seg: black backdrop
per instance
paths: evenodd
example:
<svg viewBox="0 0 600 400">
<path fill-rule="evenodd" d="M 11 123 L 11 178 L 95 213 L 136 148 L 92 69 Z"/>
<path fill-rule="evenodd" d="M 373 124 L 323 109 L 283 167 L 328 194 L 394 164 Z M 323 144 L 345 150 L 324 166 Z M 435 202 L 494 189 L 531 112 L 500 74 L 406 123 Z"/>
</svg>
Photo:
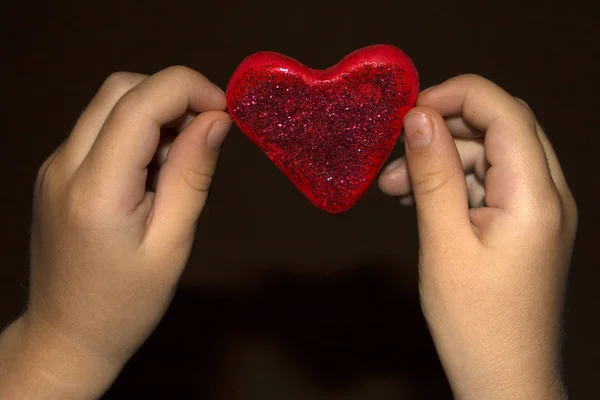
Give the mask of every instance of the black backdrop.
<svg viewBox="0 0 600 400">
<path fill-rule="evenodd" d="M 68 133 L 77 116 L 106 76 L 117 70 L 151 73 L 172 64 L 184 64 L 200 71 L 224 88 L 232 71 L 245 56 L 262 49 L 283 52 L 314 68 L 326 68 L 354 49 L 374 43 L 391 43 L 405 50 L 417 65 L 424 88 L 460 73 L 472 72 L 484 75 L 530 103 L 555 146 L 580 209 L 580 229 L 573 262 L 568 303 L 565 369 L 573 398 L 600 398 L 596 377 L 600 376 L 599 266 L 597 261 L 599 185 L 597 164 L 598 26 L 598 13 L 586 4 L 574 2 L 562 7 L 521 2 L 371 1 L 367 2 L 315 1 L 149 1 L 141 2 L 30 1 L 3 11 L 2 33 L 2 240 L 0 324 L 16 316 L 23 308 L 26 296 L 31 190 L 37 167 Z M 446 398 L 449 393 L 420 313 L 416 291 L 416 236 L 414 210 L 404 209 L 373 187 L 355 208 L 341 216 L 329 216 L 312 207 L 268 160 L 238 130 L 233 130 L 222 152 L 209 204 L 202 217 L 194 250 L 180 290 L 163 324 L 125 370 L 106 399 L 157 397 L 227 399 L 345 399 Z"/>
</svg>

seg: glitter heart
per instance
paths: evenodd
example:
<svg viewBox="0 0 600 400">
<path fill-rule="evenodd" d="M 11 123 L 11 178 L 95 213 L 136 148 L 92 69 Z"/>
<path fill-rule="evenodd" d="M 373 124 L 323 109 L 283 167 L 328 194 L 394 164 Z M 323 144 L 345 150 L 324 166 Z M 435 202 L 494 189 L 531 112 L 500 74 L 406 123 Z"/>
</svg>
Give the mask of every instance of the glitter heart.
<svg viewBox="0 0 600 400">
<path fill-rule="evenodd" d="M 260 52 L 247 57 L 234 72 L 227 89 L 228 109 L 232 118 L 245 135 L 264 151 L 269 158 L 315 206 L 329 213 L 341 213 L 353 207 L 367 190 L 393 148 L 400 134 L 405 114 L 415 105 L 419 90 L 419 79 L 415 66 L 406 54 L 396 47 L 385 45 L 375 45 L 360 49 L 348 55 L 336 65 L 325 70 L 313 70 L 286 56 L 271 52 Z"/>
</svg>

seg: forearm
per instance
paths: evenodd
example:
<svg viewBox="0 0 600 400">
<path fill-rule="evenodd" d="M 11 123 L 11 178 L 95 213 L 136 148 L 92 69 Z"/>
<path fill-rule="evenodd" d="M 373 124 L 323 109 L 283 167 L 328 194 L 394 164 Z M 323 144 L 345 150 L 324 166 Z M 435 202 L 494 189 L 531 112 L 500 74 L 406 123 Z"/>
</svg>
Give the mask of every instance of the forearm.
<svg viewBox="0 0 600 400">
<path fill-rule="evenodd" d="M 20 399 L 51 400 L 57 399 L 80 400 L 97 399 L 104 393 L 116 377 L 119 370 L 71 345 L 64 339 L 51 334 L 46 335 L 41 332 L 33 332 L 27 328 L 24 318 L 20 318 L 9 326 L 5 331 L 0 334 L 0 398 L 20 400 Z"/>
</svg>

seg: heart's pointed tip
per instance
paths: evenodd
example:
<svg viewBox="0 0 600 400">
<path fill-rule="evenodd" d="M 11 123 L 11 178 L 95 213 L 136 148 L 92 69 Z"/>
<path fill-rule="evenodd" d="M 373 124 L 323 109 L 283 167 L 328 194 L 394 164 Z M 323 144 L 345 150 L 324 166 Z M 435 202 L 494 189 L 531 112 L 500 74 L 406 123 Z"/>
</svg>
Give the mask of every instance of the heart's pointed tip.
<svg viewBox="0 0 600 400">
<path fill-rule="evenodd" d="M 348 197 L 344 199 L 334 198 L 324 198 L 320 195 L 318 199 L 313 196 L 305 194 L 305 196 L 310 202 L 314 206 L 320 210 L 328 214 L 333 215 L 339 215 L 347 212 L 354 208 L 358 204 L 360 200 L 363 196 L 363 192 L 359 193 L 347 194 Z"/>
<path fill-rule="evenodd" d="M 349 206 L 339 207 L 331 207 L 315 206 L 318 208 L 322 211 L 330 215 L 340 215 L 345 213 L 351 210 L 355 205 L 356 204 L 353 204 Z"/>
</svg>

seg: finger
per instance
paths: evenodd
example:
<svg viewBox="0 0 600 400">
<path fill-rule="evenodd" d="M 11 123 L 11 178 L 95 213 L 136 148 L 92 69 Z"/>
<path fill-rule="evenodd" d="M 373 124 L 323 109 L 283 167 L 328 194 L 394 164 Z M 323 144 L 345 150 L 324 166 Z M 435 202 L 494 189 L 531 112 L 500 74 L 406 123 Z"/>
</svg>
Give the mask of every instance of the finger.
<svg viewBox="0 0 600 400">
<path fill-rule="evenodd" d="M 485 157 L 484 147 L 482 139 L 455 139 L 455 143 L 460 157 L 463 170 L 466 174 L 475 173 L 477 177 L 483 181 L 488 167 L 487 161 Z M 378 184 L 383 193 L 387 195 L 400 197 L 405 196 L 411 193 L 410 182 L 405 158 L 402 157 L 389 164 L 383 171 L 379 177 Z"/>
<path fill-rule="evenodd" d="M 484 137 L 484 132 L 477 129 L 467 122 L 465 120 L 463 117 L 452 117 L 454 116 L 445 118 L 445 121 L 448 128 L 453 137 L 466 138 L 479 138 Z"/>
<path fill-rule="evenodd" d="M 481 77 L 470 75 L 464 75 L 450 80 L 419 96 L 418 105 L 431 107 L 445 117 L 462 116 L 464 120 L 478 130 L 485 131 L 485 152 L 490 165 L 486 179 L 486 203 L 487 207 L 506 208 L 518 211 L 523 209 L 523 202 L 546 197 L 553 186 L 542 145 L 536 134 L 534 117 L 531 112 L 524 107 L 512 96 L 493 83 Z"/>
<path fill-rule="evenodd" d="M 536 132 L 541 143 L 546 157 L 551 176 L 562 198 L 571 197 L 572 195 L 563 172 L 560 162 L 552 145 L 544 130 L 536 119 Z M 515 99 L 534 114 L 529 105 L 523 100 L 519 98 Z"/>
<path fill-rule="evenodd" d="M 406 195 L 408 196 L 403 196 L 398 199 L 399 203 L 404 206 L 409 207 L 413 206 L 414 204 L 414 197 L 411 195 Z"/>
<path fill-rule="evenodd" d="M 170 132 L 169 133 L 161 134 L 161 138 L 154 160 L 153 158 L 153 163 L 159 168 L 163 166 L 167 158 L 172 143 L 176 140 L 177 134 Z"/>
<path fill-rule="evenodd" d="M 558 158 L 551 144 L 542 127 L 537 122 L 537 131 L 546 155 L 551 175 L 556 187 L 563 205 L 563 209 L 565 213 L 565 217 L 563 221 L 567 222 L 568 232 L 572 234 L 576 231 L 578 223 L 578 211 L 576 202 L 572 193 L 568 185 L 563 171 Z"/>
<path fill-rule="evenodd" d="M 158 148 L 152 161 L 152 163 L 158 167 L 162 166 L 166 160 L 167 155 L 171 145 L 179 133 L 181 133 L 198 115 L 198 113 L 187 111 L 184 115 L 172 122 L 165 125 L 161 130 Z"/>
<path fill-rule="evenodd" d="M 391 163 L 383 170 L 378 179 L 378 185 L 381 191 L 385 194 L 391 196 L 399 197 L 407 195 L 411 193 L 410 183 L 406 161 L 405 157 L 401 157 Z"/>
<path fill-rule="evenodd" d="M 65 143 L 60 158 L 65 167 L 71 170 L 77 169 L 90 150 L 108 116 L 115 105 L 127 92 L 145 80 L 149 76 L 141 74 L 125 72 L 119 72 L 111 75 L 105 80 L 95 96 L 83 112 Z"/>
<path fill-rule="evenodd" d="M 483 207 L 485 204 L 485 189 L 483 181 L 479 179 L 473 174 L 469 174 L 466 176 L 467 188 L 468 192 L 469 206 L 472 208 Z"/>
<path fill-rule="evenodd" d="M 536 119 L 536 131 L 544 150 L 552 179 L 561 199 L 566 217 L 564 221 L 568 221 L 569 228 L 569 232 L 575 232 L 578 222 L 578 212 L 576 202 L 566 180 L 564 173 L 557 155 L 551 143 L 544 130 Z M 533 114 L 533 112 L 528 104 L 520 98 L 516 99 Z"/>
<path fill-rule="evenodd" d="M 159 143 L 155 154 L 148 168 L 147 186 L 145 190 L 154 192 L 157 186 L 160 169 L 164 164 L 171 146 L 179 133 L 174 129 L 169 129 L 163 128 L 161 132 Z"/>
<path fill-rule="evenodd" d="M 572 197 L 572 194 L 568 185 L 559 160 L 549 140 L 544 131 L 538 123 L 537 126 L 537 132 L 545 153 L 551 176 L 563 200 L 568 197 Z"/>
<path fill-rule="evenodd" d="M 165 124 L 165 128 L 170 129 L 177 130 L 175 131 L 180 132 L 188 126 L 198 115 L 199 113 L 188 110 L 182 116 L 171 122 Z"/>
<path fill-rule="evenodd" d="M 192 234 L 195 224 L 207 198 L 208 192 L 217 161 L 219 150 L 232 124 L 229 114 L 222 112 L 206 112 L 197 117 L 175 140 L 171 146 L 165 162 L 160 171 L 156 193 L 153 213 L 148 232 L 149 237 L 155 236 L 159 238 L 170 237 L 185 240 Z"/>
<path fill-rule="evenodd" d="M 456 146 L 460 156 L 463 170 L 466 174 L 474 173 L 479 179 L 484 180 L 489 165 L 486 156 L 484 144 L 484 139 L 455 139 Z"/>
<path fill-rule="evenodd" d="M 151 162 L 148 167 L 147 188 L 148 191 L 155 191 L 158 181 L 159 170 L 166 160 L 170 147 L 177 136 L 180 133 L 195 119 L 198 114 L 193 112 L 188 111 L 181 117 L 171 123 L 166 124 L 161 130 L 158 148 Z"/>
<path fill-rule="evenodd" d="M 150 77 L 122 97 L 115 106 L 109 116 L 82 167 L 86 167 L 84 173 L 94 176 L 94 190 L 98 191 L 103 198 L 119 207 L 134 209 L 144 196 L 147 173 L 146 169 L 155 154 L 159 141 L 161 127 L 181 117 L 186 111 L 190 110 L 198 113 L 211 110 L 224 110 L 226 106 L 225 96 L 217 87 L 196 71 L 183 67 L 170 67 Z"/>
<path fill-rule="evenodd" d="M 455 238 L 462 240 L 473 234 L 469 218 L 466 182 L 458 152 L 453 139 L 441 116 L 433 110 L 422 107 L 418 107 L 410 111 L 405 120 L 406 159 L 414 198 L 417 210 L 417 218 L 421 243 L 429 245 L 447 245 L 448 240 Z"/>
</svg>

